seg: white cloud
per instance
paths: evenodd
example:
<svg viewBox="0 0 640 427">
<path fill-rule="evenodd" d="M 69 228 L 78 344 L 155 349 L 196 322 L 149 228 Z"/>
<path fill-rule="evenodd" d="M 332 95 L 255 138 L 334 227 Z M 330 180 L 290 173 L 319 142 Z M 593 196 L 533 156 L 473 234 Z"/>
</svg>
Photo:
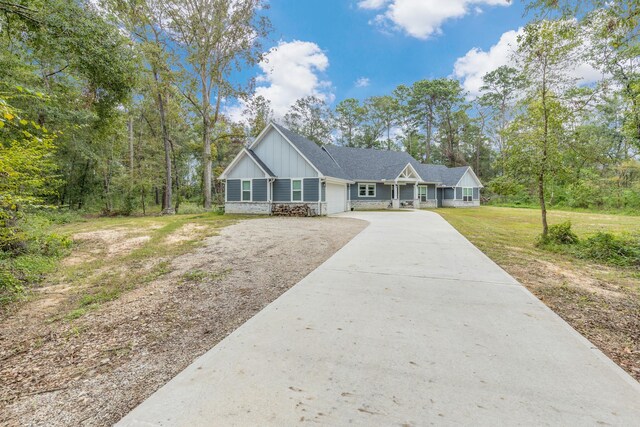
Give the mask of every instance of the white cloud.
<svg viewBox="0 0 640 427">
<path fill-rule="evenodd" d="M 371 9 L 373 10 L 382 8 L 385 4 L 389 2 L 389 0 L 362 0 L 358 2 L 358 7 L 364 9 Z"/>
<path fill-rule="evenodd" d="M 487 73 L 494 70 L 503 65 L 513 65 L 513 54 L 517 48 L 517 36 L 521 33 L 522 27 L 516 31 L 512 30 L 502 34 L 498 42 L 487 51 L 480 50 L 479 48 L 474 48 L 468 51 L 464 56 L 457 59 L 454 65 L 453 75 L 462 81 L 464 88 L 473 96 L 478 95 L 482 82 L 482 77 Z"/>
<path fill-rule="evenodd" d="M 355 87 L 359 87 L 358 88 L 362 87 L 366 87 L 370 85 L 370 79 L 366 77 L 361 77 L 357 79 L 355 83 Z"/>
<path fill-rule="evenodd" d="M 258 76 L 257 81 L 259 85 L 255 91 L 255 95 L 260 95 L 271 101 L 272 107 L 276 116 L 280 117 L 284 115 L 292 104 L 298 99 L 306 96 L 313 95 L 330 102 L 334 99 L 331 93 L 331 82 L 322 80 L 321 75 L 329 66 L 328 58 L 318 45 L 312 42 L 295 40 L 291 42 L 280 41 L 278 46 L 270 50 L 267 54 L 264 61 L 259 64 L 263 74 Z"/>
<path fill-rule="evenodd" d="M 485 74 L 494 70 L 503 65 L 515 66 L 514 55 L 517 48 L 517 37 L 524 31 L 520 27 L 517 31 L 513 30 L 503 33 L 497 43 L 490 47 L 488 51 L 484 51 L 478 48 L 474 48 L 470 50 L 463 56 L 457 59 L 454 65 L 453 76 L 461 80 L 464 88 L 468 91 L 470 96 L 478 96 L 482 83 L 482 78 Z M 584 84 L 594 83 L 602 78 L 602 73 L 586 63 L 576 64 L 574 69 L 567 71 L 571 77 L 578 79 L 579 83 Z"/>
<path fill-rule="evenodd" d="M 376 16 L 372 22 L 382 26 L 405 32 L 409 35 L 419 39 L 426 39 L 432 35 L 441 33 L 441 25 L 448 20 L 463 17 L 471 11 L 478 13 L 482 10 L 480 6 L 509 6 L 512 0 L 389 0 L 363 0 L 358 3 L 358 8 L 372 10 L 384 10 Z"/>
</svg>

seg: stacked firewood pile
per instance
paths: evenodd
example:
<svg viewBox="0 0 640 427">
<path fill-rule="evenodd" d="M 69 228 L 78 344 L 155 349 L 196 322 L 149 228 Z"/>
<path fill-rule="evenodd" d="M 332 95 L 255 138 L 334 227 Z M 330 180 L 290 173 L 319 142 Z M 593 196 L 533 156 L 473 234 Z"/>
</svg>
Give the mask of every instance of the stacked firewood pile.
<svg viewBox="0 0 640 427">
<path fill-rule="evenodd" d="M 300 205 L 295 205 L 279 204 L 273 206 L 272 211 L 272 215 L 277 216 L 302 217 L 313 216 L 314 213 L 308 204 Z"/>
</svg>

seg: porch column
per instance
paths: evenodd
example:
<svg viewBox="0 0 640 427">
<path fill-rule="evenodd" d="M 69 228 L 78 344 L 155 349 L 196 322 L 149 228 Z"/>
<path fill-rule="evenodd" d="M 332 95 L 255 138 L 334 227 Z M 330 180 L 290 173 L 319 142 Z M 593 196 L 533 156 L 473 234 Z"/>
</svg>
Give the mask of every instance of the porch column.
<svg viewBox="0 0 640 427">
<path fill-rule="evenodd" d="M 417 180 L 414 184 L 414 207 L 417 209 L 421 208 L 420 207 L 420 203 L 418 191 L 418 183 Z"/>
<path fill-rule="evenodd" d="M 399 186 L 396 181 L 393 185 L 394 187 L 395 193 L 394 197 L 395 196 L 392 201 L 392 207 L 395 209 L 399 209 L 400 207 L 399 190 Z"/>
</svg>

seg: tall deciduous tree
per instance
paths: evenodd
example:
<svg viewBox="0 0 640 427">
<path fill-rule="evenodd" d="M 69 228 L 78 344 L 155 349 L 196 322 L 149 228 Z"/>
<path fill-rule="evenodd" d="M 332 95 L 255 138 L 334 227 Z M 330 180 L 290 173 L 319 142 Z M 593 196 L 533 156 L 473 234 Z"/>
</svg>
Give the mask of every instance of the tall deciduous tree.
<svg viewBox="0 0 640 427">
<path fill-rule="evenodd" d="M 249 134 L 252 137 L 256 138 L 274 117 L 274 112 L 271 106 L 271 102 L 267 99 L 260 95 L 250 98 L 243 111 L 248 128 Z"/>
<path fill-rule="evenodd" d="M 338 142 L 343 145 L 349 147 L 355 147 L 357 143 L 357 138 L 361 131 L 361 127 L 366 115 L 366 108 L 362 106 L 359 100 L 352 98 L 348 98 L 339 102 L 335 108 L 335 112 L 333 116 L 335 125 L 339 133 Z"/>
<path fill-rule="evenodd" d="M 378 123 L 384 136 L 387 136 L 381 141 L 381 146 L 388 150 L 396 149 L 395 143 L 391 138 L 391 131 L 398 122 L 399 112 L 399 105 L 397 101 L 394 97 L 387 95 L 384 96 L 375 96 L 368 99 L 367 104 L 368 114 L 371 121 Z"/>
<path fill-rule="evenodd" d="M 573 82 L 567 75 L 565 71 L 574 66 L 576 50 L 579 41 L 576 37 L 577 23 L 563 19 L 562 21 L 543 21 L 526 25 L 523 34 L 518 37 L 518 45 L 517 58 L 522 67 L 528 86 L 525 115 L 519 122 L 527 137 L 522 140 L 538 154 L 534 157 L 529 157 L 528 161 L 532 164 L 537 183 L 537 192 L 541 210 L 542 230 L 543 237 L 547 237 L 548 229 L 545 187 L 548 180 L 558 173 L 556 158 L 561 140 L 560 134 L 563 126 L 563 107 L 557 96 Z M 517 155 L 513 162 L 520 162 L 522 155 L 528 151 L 524 148 L 519 150 L 510 150 L 510 155 Z"/>
<path fill-rule="evenodd" d="M 145 61 L 144 67 L 149 71 L 151 79 L 149 79 L 151 95 L 155 100 L 159 116 L 159 122 L 160 130 L 156 133 L 160 136 L 164 152 L 164 169 L 163 214 L 172 214 L 176 212 L 173 206 L 173 188 L 172 167 L 172 147 L 167 120 L 168 97 L 173 85 L 177 84 L 176 73 L 171 69 L 174 62 L 174 54 L 163 25 L 167 18 L 160 2 L 156 0 L 110 0 L 109 4 L 135 41 L 135 46 L 141 54 Z M 132 118 L 129 125 L 133 126 Z"/>
<path fill-rule="evenodd" d="M 290 108 L 284 118 L 285 125 L 291 130 L 304 136 L 319 145 L 323 145 L 329 143 L 331 139 L 331 114 L 325 102 L 321 99 L 315 96 L 307 96 L 296 101 Z"/>
<path fill-rule="evenodd" d="M 186 58 L 189 64 L 183 69 L 192 76 L 193 83 L 185 90 L 185 94 L 191 102 L 202 123 L 203 204 L 206 210 L 212 207 L 212 167 L 211 132 L 219 120 L 222 100 L 227 97 L 236 97 L 243 94 L 243 89 L 234 85 L 232 78 L 234 71 L 239 71 L 245 66 L 251 66 L 263 59 L 261 40 L 267 34 L 270 27 L 269 21 L 260 11 L 268 6 L 261 0 L 172 0 L 166 3 L 169 19 L 169 25 L 176 39 L 187 52 Z"/>
<path fill-rule="evenodd" d="M 477 101 L 478 105 L 484 110 L 487 110 L 488 126 L 488 132 L 498 152 L 499 158 L 500 172 L 504 174 L 505 152 L 505 137 L 506 130 L 513 116 L 514 108 L 518 98 L 525 87 L 523 75 L 515 68 L 508 66 L 501 66 L 483 76 L 483 84 L 480 89 L 482 94 Z"/>
</svg>

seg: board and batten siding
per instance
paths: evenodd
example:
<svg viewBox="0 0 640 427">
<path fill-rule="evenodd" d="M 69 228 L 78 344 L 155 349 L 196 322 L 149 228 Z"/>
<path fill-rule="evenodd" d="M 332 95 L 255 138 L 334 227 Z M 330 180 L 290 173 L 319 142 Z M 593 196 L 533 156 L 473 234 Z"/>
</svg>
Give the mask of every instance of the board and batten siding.
<svg viewBox="0 0 640 427">
<path fill-rule="evenodd" d="M 471 173 L 469 168 L 465 173 L 460 180 L 459 184 L 459 187 L 478 187 L 478 184 Z"/>
<path fill-rule="evenodd" d="M 270 129 L 263 137 L 253 149 L 256 154 L 269 168 L 276 176 L 289 178 L 304 177 L 318 177 L 318 173 L 314 169 L 294 148 L 276 129 Z"/>
<path fill-rule="evenodd" d="M 256 164 L 254 161 L 245 154 L 242 158 L 233 168 L 228 174 L 228 178 L 244 179 L 255 178 L 264 178 L 265 174 Z"/>
<path fill-rule="evenodd" d="M 226 201 L 241 201 L 241 180 L 237 179 L 228 179 L 226 182 Z"/>
<path fill-rule="evenodd" d="M 376 193 L 375 197 L 359 197 L 359 181 L 355 184 L 350 184 L 350 200 L 357 200 L 365 201 L 369 200 L 371 201 L 390 200 L 391 198 L 391 186 L 380 183 L 376 183 Z M 362 182 L 363 185 L 368 182 Z"/>
<path fill-rule="evenodd" d="M 305 178 L 303 181 L 303 202 L 318 202 L 320 197 L 320 182 L 319 178 Z"/>
</svg>

